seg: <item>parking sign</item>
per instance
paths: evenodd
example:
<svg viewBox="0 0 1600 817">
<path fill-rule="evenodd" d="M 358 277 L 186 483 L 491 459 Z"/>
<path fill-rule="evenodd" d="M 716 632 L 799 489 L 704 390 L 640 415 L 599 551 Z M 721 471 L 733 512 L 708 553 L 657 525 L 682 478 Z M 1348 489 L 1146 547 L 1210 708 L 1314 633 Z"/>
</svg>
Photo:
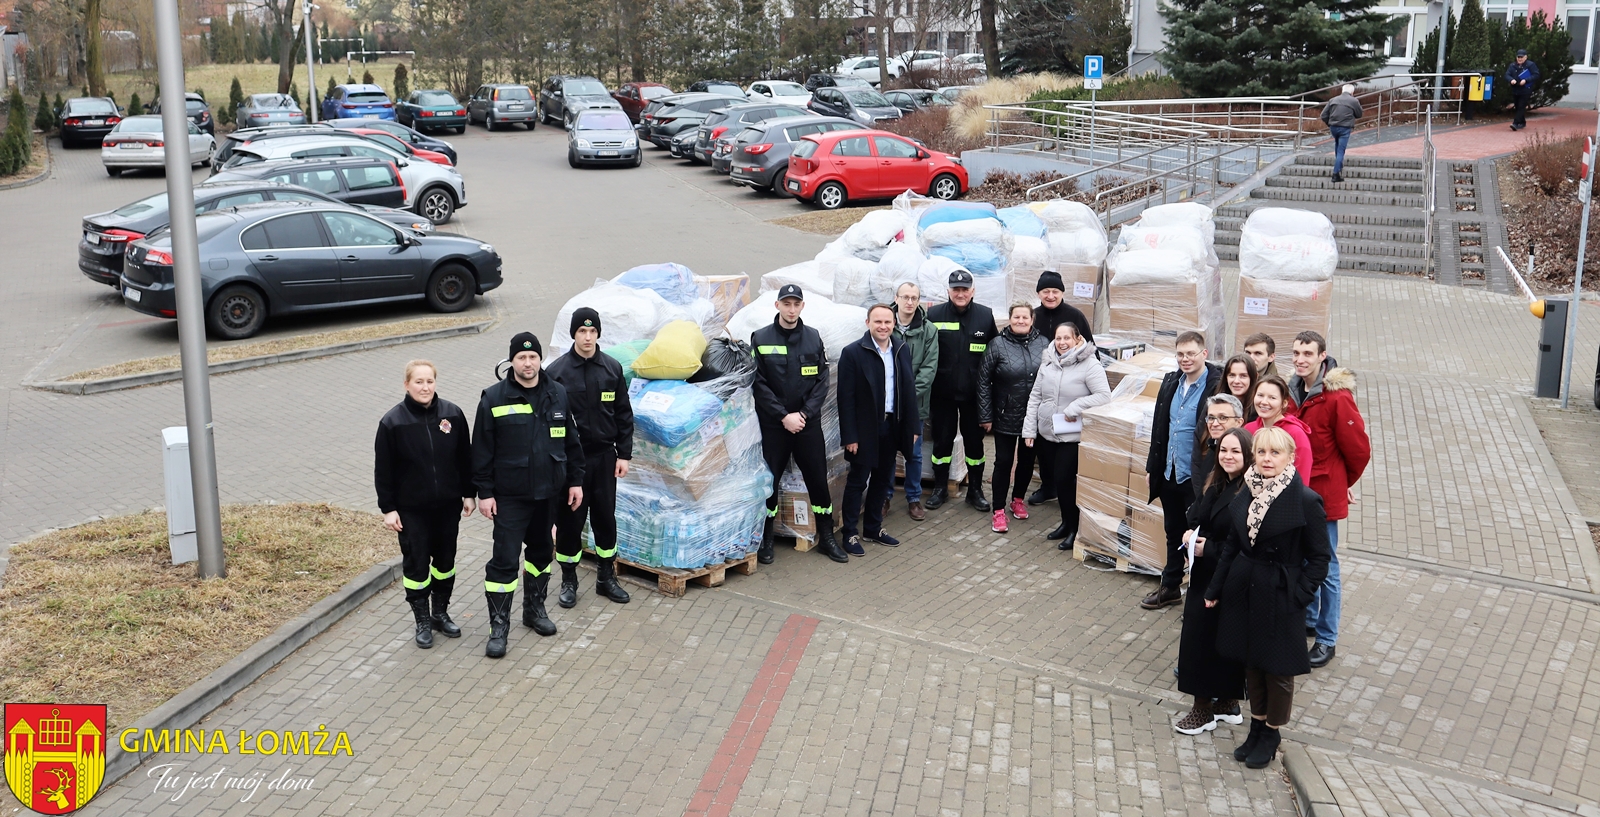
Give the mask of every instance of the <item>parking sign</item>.
<svg viewBox="0 0 1600 817">
<path fill-rule="evenodd" d="M 1103 76 L 1103 56 L 1097 55 L 1085 55 L 1084 60 L 1084 85 L 1086 89 L 1094 90 L 1102 88 Z"/>
</svg>

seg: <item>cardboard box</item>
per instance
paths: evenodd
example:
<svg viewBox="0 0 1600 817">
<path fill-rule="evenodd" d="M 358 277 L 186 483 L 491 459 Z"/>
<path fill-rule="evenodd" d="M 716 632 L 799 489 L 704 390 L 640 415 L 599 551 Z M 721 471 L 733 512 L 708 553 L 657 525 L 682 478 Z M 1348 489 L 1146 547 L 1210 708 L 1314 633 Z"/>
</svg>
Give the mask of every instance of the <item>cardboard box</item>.
<svg viewBox="0 0 1600 817">
<path fill-rule="evenodd" d="M 742 273 L 735 275 L 692 276 L 701 296 L 711 300 L 715 307 L 718 323 L 725 326 L 736 312 L 752 300 L 751 282 L 748 275 Z"/>
<path fill-rule="evenodd" d="M 1292 340 L 1300 331 L 1313 330 L 1330 338 L 1333 281 L 1301 282 L 1263 280 L 1241 277 L 1233 351 L 1242 352 L 1245 338 L 1256 333 L 1264 333 L 1272 337 L 1276 344 L 1276 357 L 1280 372 L 1292 372 Z"/>
<path fill-rule="evenodd" d="M 1115 554 L 1118 549 L 1119 529 L 1124 525 L 1124 518 L 1120 516 L 1110 516 L 1091 509 L 1081 509 L 1079 532 L 1076 540 L 1077 546 L 1099 549 L 1103 552 Z"/>
<path fill-rule="evenodd" d="M 1121 517 L 1127 513 L 1129 502 L 1127 487 L 1125 483 L 1110 483 L 1084 477 L 1080 474 L 1077 481 L 1077 506 L 1082 510 L 1091 510 L 1110 516 Z"/>
<path fill-rule="evenodd" d="M 797 491 L 780 489 L 778 496 L 778 513 L 775 528 L 779 535 L 790 536 L 803 541 L 796 543 L 804 549 L 809 549 L 808 543 L 816 542 L 816 516 L 811 512 L 809 494 L 802 489 Z M 835 508 L 835 524 L 842 522 L 842 514 L 836 510 L 842 506 L 848 473 L 847 469 L 837 474 L 830 474 L 829 487 L 831 498 Z"/>
<path fill-rule="evenodd" d="M 1079 477 L 1106 483 L 1126 483 L 1131 464 L 1127 451 L 1123 448 L 1092 447 L 1079 445 Z"/>
<path fill-rule="evenodd" d="M 1110 330 L 1162 349 L 1173 348 L 1177 333 L 1189 330 L 1201 331 L 1198 284 L 1139 284 L 1108 287 Z"/>
<path fill-rule="evenodd" d="M 1169 353 L 1157 350 L 1140 352 L 1124 360 L 1119 360 L 1109 364 L 1106 368 L 1108 383 L 1114 390 L 1127 376 L 1159 374 L 1177 370 L 1176 358 Z M 1154 377 L 1156 392 L 1159 391 L 1160 377 Z M 1153 392 L 1146 395 L 1153 399 L 1157 394 Z"/>
<path fill-rule="evenodd" d="M 1136 503 L 1132 503 L 1129 514 L 1130 534 L 1126 556 L 1135 564 L 1158 571 L 1166 565 L 1166 537 L 1163 512 L 1160 507 Z"/>
</svg>

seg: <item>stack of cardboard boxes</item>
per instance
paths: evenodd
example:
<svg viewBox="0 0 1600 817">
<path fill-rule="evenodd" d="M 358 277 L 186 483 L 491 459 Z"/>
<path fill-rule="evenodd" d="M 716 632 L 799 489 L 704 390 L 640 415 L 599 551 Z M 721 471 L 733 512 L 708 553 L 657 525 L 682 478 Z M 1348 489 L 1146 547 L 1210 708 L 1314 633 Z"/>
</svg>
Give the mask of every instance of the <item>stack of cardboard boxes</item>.
<svg viewBox="0 0 1600 817">
<path fill-rule="evenodd" d="M 1161 376 L 1159 371 L 1146 370 L 1130 377 L 1136 377 L 1112 402 L 1084 411 L 1079 451 L 1078 504 L 1082 512 L 1076 552 L 1080 560 L 1085 554 L 1101 557 L 1127 572 L 1159 574 L 1165 563 L 1165 535 L 1160 501 L 1148 502 L 1149 492 L 1145 469 Z"/>
</svg>

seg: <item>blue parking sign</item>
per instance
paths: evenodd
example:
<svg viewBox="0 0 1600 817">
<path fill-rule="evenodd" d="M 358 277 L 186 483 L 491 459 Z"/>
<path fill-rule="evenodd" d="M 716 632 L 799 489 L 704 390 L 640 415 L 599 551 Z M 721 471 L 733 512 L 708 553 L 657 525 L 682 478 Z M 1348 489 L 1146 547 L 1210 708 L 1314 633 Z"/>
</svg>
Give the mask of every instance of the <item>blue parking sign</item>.
<svg viewBox="0 0 1600 817">
<path fill-rule="evenodd" d="M 1098 55 L 1090 55 L 1084 57 L 1084 68 L 1083 75 L 1085 79 L 1103 79 L 1103 57 Z"/>
</svg>

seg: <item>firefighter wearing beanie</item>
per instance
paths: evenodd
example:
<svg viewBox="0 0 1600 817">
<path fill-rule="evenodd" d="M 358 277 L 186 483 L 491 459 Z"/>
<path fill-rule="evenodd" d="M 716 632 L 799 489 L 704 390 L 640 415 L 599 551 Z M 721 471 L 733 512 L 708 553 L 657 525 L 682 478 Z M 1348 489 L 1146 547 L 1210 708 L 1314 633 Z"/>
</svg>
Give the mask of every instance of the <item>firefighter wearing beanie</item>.
<svg viewBox="0 0 1600 817">
<path fill-rule="evenodd" d="M 564 387 L 582 444 L 584 461 L 583 502 L 575 508 L 561 508 L 557 513 L 556 558 L 563 574 L 557 603 L 564 608 L 576 606 L 578 594 L 577 568 L 582 556 L 582 533 L 586 518 L 593 533 L 595 554 L 598 560 L 596 592 L 616 603 L 626 603 L 631 599 L 616 578 L 617 529 L 616 514 L 617 480 L 627 475 L 631 458 L 634 420 L 622 367 L 616 359 L 599 351 L 598 343 L 603 330 L 598 312 L 585 306 L 574 311 L 569 332 L 574 341 L 571 351 L 555 360 L 546 370 L 546 376 Z"/>
<path fill-rule="evenodd" d="M 537 337 L 524 331 L 513 338 L 509 350 L 511 369 L 505 379 L 483 390 L 477 412 L 472 443 L 474 480 L 480 498 L 479 511 L 494 523 L 492 556 L 486 567 L 485 589 L 491 627 L 485 654 L 495 659 L 506 655 L 511 607 L 520 572 L 525 583 L 523 623 L 542 636 L 552 636 L 558 631 L 544 609 L 555 547 L 550 532 L 560 506 L 575 510 L 583 501 L 584 462 L 580 436 L 572 416 L 565 388 L 541 371 L 542 348 Z M 523 551 L 520 571 L 517 563 L 519 551 Z"/>
</svg>

